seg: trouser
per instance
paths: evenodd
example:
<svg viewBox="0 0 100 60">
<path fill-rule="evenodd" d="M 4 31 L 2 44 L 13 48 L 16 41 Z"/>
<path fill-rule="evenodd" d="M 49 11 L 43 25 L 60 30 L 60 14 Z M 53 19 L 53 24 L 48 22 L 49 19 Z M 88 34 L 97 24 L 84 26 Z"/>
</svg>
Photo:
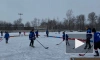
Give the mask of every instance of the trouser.
<svg viewBox="0 0 100 60">
<path fill-rule="evenodd" d="M 94 48 L 96 51 L 99 47 L 100 50 L 100 41 L 95 43 L 94 44 Z"/>
<path fill-rule="evenodd" d="M 31 39 L 30 44 L 30 46 L 34 46 L 34 41 L 35 40 Z"/>
<path fill-rule="evenodd" d="M 8 43 L 8 38 L 6 38 L 6 43 Z"/>
<path fill-rule="evenodd" d="M 99 42 L 96 42 L 94 43 L 94 47 L 96 55 L 93 56 L 99 56 L 98 47 L 100 50 L 100 40 Z"/>
<path fill-rule="evenodd" d="M 88 38 L 87 37 L 86 44 L 85 48 L 88 48 L 86 47 L 91 48 L 90 39 Z"/>
<path fill-rule="evenodd" d="M 48 33 L 47 36 L 48 38 Z"/>
<path fill-rule="evenodd" d="M 38 35 L 35 36 L 38 38 Z"/>
<path fill-rule="evenodd" d="M 21 35 L 21 33 L 18 34 Z"/>
<path fill-rule="evenodd" d="M 70 45 L 68 40 L 66 40 L 66 46 L 67 44 Z"/>
</svg>

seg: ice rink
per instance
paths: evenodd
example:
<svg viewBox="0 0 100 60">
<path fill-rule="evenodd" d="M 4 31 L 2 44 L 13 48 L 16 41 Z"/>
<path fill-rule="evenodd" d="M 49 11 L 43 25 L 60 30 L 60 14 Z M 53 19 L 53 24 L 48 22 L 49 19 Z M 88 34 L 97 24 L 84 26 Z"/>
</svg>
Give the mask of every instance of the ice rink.
<svg viewBox="0 0 100 60">
<path fill-rule="evenodd" d="M 61 42 L 63 40 L 60 38 L 48 37 L 44 36 L 45 34 L 45 32 L 40 32 L 39 35 L 40 35 L 39 38 L 36 39 L 34 43 L 35 48 L 29 46 L 30 41 L 28 36 L 24 36 L 22 33 L 22 36 L 16 37 L 10 37 L 9 40 L 8 44 L 5 43 L 5 39 L 3 37 L 3 40 L 0 40 L 0 60 L 70 60 L 70 57 L 78 57 L 78 54 L 74 54 L 66 53 L 66 48 L 65 41 L 60 44 L 61 45 L 55 45 Z M 50 35 L 53 36 L 57 36 L 62 37 L 62 33 L 58 34 L 57 32 L 50 32 L 49 36 Z M 37 40 L 39 41 L 46 47 L 50 47 L 48 49 L 44 49 L 44 47 L 43 47 L 37 42 Z M 90 54 L 87 54 L 83 57 L 93 57 L 93 55 L 94 53 Z M 18 33 L 10 33 L 10 36 L 19 35 Z M 73 50 L 72 47 L 74 46 L 68 46 L 68 50 Z M 26 35 L 29 35 L 29 33 L 26 33 Z M 65 32 L 68 33 L 73 33 L 71 32 Z M 80 33 L 84 33 L 86 32 L 82 32 Z M 71 44 L 71 43 L 69 40 L 70 44 Z M 79 33 L 78 31 L 77 33 Z M 74 41 L 73 39 L 72 41 Z"/>
</svg>

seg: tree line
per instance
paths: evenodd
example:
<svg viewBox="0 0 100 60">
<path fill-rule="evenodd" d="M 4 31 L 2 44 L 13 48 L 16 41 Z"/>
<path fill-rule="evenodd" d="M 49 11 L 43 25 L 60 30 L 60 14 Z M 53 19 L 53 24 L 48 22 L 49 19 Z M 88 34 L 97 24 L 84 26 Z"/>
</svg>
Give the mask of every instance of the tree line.
<svg viewBox="0 0 100 60">
<path fill-rule="evenodd" d="M 13 23 L 0 20 L 0 30 L 29 30 L 33 28 L 34 27 L 36 29 L 43 28 L 51 30 L 71 30 L 69 31 L 75 30 L 84 31 L 86 26 L 90 26 L 92 29 L 94 27 L 98 30 L 100 30 L 100 26 L 99 28 L 100 24 L 100 15 L 96 15 L 96 13 L 94 12 L 92 12 L 88 14 L 88 18 L 86 19 L 84 14 L 79 14 L 81 15 L 75 16 L 73 15 L 73 11 L 72 10 L 68 10 L 66 14 L 66 17 L 62 20 L 57 19 L 59 18 L 55 19 L 48 19 L 50 18 L 46 19 L 41 19 L 41 20 L 37 18 L 35 18 L 31 21 L 27 21 L 24 25 L 22 22 L 22 19 L 21 18 L 14 21 Z"/>
<path fill-rule="evenodd" d="M 64 18 L 62 22 L 61 22 L 56 19 L 50 20 L 51 19 L 43 20 L 42 21 L 40 26 L 45 27 L 49 28 L 47 29 L 52 29 L 65 30 L 71 30 L 69 31 L 76 30 L 82 31 L 86 30 L 85 27 L 89 26 L 90 28 L 94 28 L 94 27 L 98 30 L 100 30 L 100 26 L 99 28 L 100 24 L 100 15 L 96 15 L 96 13 L 94 12 L 92 12 L 88 14 L 88 18 L 86 19 L 84 14 L 79 14 L 81 15 L 75 16 L 73 15 L 73 11 L 72 10 L 68 10 L 66 14 L 66 18 Z"/>
</svg>

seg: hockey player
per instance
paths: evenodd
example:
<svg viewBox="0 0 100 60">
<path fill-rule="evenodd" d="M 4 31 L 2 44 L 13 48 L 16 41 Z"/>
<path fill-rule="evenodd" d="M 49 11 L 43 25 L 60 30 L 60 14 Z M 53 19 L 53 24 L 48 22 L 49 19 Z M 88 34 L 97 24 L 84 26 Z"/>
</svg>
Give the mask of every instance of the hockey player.
<svg viewBox="0 0 100 60">
<path fill-rule="evenodd" d="M 38 30 L 34 33 L 36 33 L 36 37 L 38 38 Z"/>
<path fill-rule="evenodd" d="M 86 47 L 85 45 L 84 49 L 87 49 L 88 46 L 88 49 L 91 49 L 90 39 L 92 38 L 91 29 L 92 28 L 88 28 L 87 30 L 86 39 Z"/>
<path fill-rule="evenodd" d="M 100 33 L 95 31 L 97 30 L 94 28 L 93 27 L 92 31 L 94 35 L 94 47 L 96 55 L 93 56 L 99 56 L 98 47 L 100 50 Z"/>
<path fill-rule="evenodd" d="M 46 31 L 46 35 L 48 38 L 49 33 L 48 28 Z"/>
<path fill-rule="evenodd" d="M 8 43 L 9 35 L 9 34 L 10 33 L 6 32 L 4 37 L 6 41 L 6 43 Z"/>
<path fill-rule="evenodd" d="M 19 36 L 21 36 L 21 32 L 19 32 Z"/>
<path fill-rule="evenodd" d="M 66 36 L 66 46 L 68 44 L 70 46 L 68 39 L 69 36 L 66 34 L 65 38 Z"/>
<path fill-rule="evenodd" d="M 34 45 L 34 40 L 36 39 L 35 36 L 34 30 L 33 28 L 29 35 L 30 42 L 30 46 L 32 47 L 36 47 Z"/>
<path fill-rule="evenodd" d="M 1 30 L 1 36 L 3 36 L 3 32 Z"/>
<path fill-rule="evenodd" d="M 62 36 L 63 38 L 63 42 L 65 39 L 65 32 L 64 31 Z"/>
</svg>

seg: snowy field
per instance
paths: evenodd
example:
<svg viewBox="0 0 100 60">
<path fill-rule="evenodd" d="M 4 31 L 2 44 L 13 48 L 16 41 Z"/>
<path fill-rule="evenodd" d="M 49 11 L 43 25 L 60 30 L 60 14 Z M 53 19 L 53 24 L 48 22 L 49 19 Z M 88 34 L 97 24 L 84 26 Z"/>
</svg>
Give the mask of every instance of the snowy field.
<svg viewBox="0 0 100 60">
<path fill-rule="evenodd" d="M 63 42 L 59 45 L 55 45 L 61 42 L 63 40 L 60 38 L 56 38 L 43 36 L 45 35 L 45 32 L 40 32 L 39 35 L 40 35 L 38 39 L 37 37 L 37 40 L 35 40 L 34 44 L 35 48 L 30 47 L 29 45 L 30 41 L 28 37 L 29 36 L 23 36 L 23 35 L 19 37 L 11 37 L 9 40 L 8 44 L 5 43 L 5 39 L 3 38 L 4 39 L 0 41 L 0 60 L 70 60 L 71 57 L 79 57 L 79 55 L 77 54 L 71 53 L 73 54 L 67 53 L 66 54 L 66 49 L 65 42 Z M 50 34 L 48 35 L 53 36 L 57 36 L 62 37 L 62 33 L 58 34 L 57 32 L 50 32 Z M 38 40 L 39 41 L 46 47 L 50 47 L 48 49 L 44 49 L 37 41 Z M 90 54 L 87 54 L 83 57 L 93 57 L 94 53 Z M 68 33 L 78 33 L 82 34 L 80 33 L 86 33 L 84 32 L 65 32 Z M 10 36 L 17 35 L 19 34 L 17 33 L 10 33 Z M 69 47 L 68 49 L 70 50 L 70 46 L 67 47 Z M 27 35 L 30 33 L 25 34 Z"/>
</svg>

